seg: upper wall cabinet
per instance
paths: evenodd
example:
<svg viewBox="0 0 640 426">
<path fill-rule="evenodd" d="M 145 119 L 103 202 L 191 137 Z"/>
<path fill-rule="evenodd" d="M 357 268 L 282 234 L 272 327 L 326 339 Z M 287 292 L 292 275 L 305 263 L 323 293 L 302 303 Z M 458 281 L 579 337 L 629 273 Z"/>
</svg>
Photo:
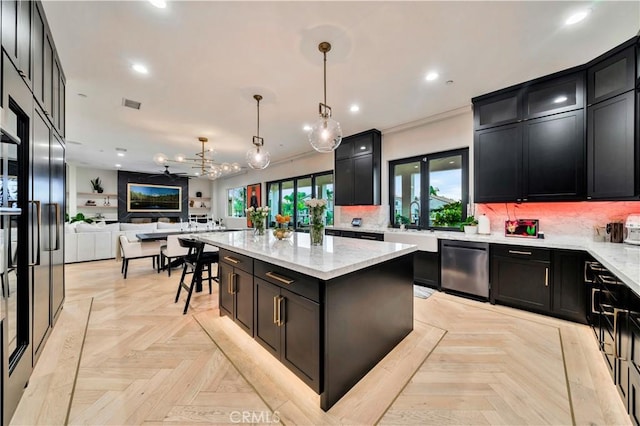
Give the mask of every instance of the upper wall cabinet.
<svg viewBox="0 0 640 426">
<path fill-rule="evenodd" d="M 475 166 L 475 202 L 501 202 L 572 200 L 583 198 L 585 194 L 584 175 L 584 71 L 579 71 L 545 80 L 494 96 L 484 97 L 478 101 L 474 100 L 474 111 L 477 125 L 474 140 Z M 507 99 L 511 103 L 510 112 L 521 111 L 522 119 L 514 120 L 512 115 L 511 124 L 489 127 L 489 120 L 483 121 L 482 115 L 489 116 L 487 106 L 506 106 Z M 504 124 L 507 113 L 492 113 L 493 117 L 498 117 Z M 514 109 L 513 99 L 515 95 L 521 107 Z"/>
<path fill-rule="evenodd" d="M 380 205 L 381 173 L 381 135 L 380 131 L 373 129 L 358 134 L 343 138 L 341 144 L 335 151 L 334 165 L 335 181 L 335 205 Z"/>
<path fill-rule="evenodd" d="M 517 90 L 490 97 L 474 103 L 474 128 L 478 130 L 515 122 L 520 120 L 522 115 L 521 112 L 520 101 Z"/>
<path fill-rule="evenodd" d="M 536 84 L 531 86 L 523 92 L 523 118 L 528 119 L 537 118 L 545 116 L 583 108 L 584 104 L 584 72 L 578 72 L 565 77 L 553 78 L 551 80 Z"/>
<path fill-rule="evenodd" d="M 33 2 L 25 0 L 2 0 L 2 46 L 8 54 L 22 78 L 23 78 L 30 87 L 32 75 L 31 62 L 31 18 Z"/>
<path fill-rule="evenodd" d="M 591 105 L 608 99 L 633 89 L 636 76 L 635 68 L 636 64 L 635 51 L 636 47 L 632 45 L 627 48 L 589 67 L 587 72 L 588 80 L 587 90 L 588 92 L 588 104 Z"/>
</svg>

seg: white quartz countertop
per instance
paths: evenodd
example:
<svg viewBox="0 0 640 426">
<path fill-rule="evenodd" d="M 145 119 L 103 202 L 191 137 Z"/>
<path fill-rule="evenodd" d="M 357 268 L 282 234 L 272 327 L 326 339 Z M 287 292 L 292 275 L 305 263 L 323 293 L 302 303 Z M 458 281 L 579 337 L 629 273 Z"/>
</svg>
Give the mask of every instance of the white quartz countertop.
<svg viewBox="0 0 640 426">
<path fill-rule="evenodd" d="M 296 232 L 288 240 L 278 240 L 267 230 L 264 236 L 254 236 L 252 231 L 242 231 L 219 233 L 201 233 L 192 235 L 196 238 L 209 244 L 308 275 L 324 280 L 327 280 L 399 257 L 417 250 L 415 245 L 326 236 L 324 236 L 323 246 L 311 246 L 309 234 Z"/>
<path fill-rule="evenodd" d="M 594 242 L 590 238 L 572 236 L 546 235 L 544 239 L 540 239 L 513 237 L 507 237 L 502 233 L 493 233 L 488 235 L 472 234 L 467 234 L 463 232 L 447 231 L 408 230 L 402 231 L 396 228 L 370 228 L 364 229 L 358 228 L 337 226 L 332 229 L 387 233 L 401 233 L 419 237 L 478 242 L 497 244 L 518 245 L 536 247 L 585 251 L 598 261 L 640 296 L 640 246 L 636 246 L 622 243 Z"/>
</svg>

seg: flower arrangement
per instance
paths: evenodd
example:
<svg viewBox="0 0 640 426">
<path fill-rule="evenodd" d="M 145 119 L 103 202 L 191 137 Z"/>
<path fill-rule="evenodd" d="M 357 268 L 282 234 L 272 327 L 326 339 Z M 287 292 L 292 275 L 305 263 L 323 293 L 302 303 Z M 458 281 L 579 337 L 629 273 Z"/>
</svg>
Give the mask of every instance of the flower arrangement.
<svg viewBox="0 0 640 426">
<path fill-rule="evenodd" d="M 263 207 L 250 207 L 245 210 L 250 219 L 255 230 L 255 233 L 259 235 L 264 235 L 265 220 L 268 216 L 269 212 L 269 206 L 265 206 Z"/>
<path fill-rule="evenodd" d="M 291 236 L 293 232 L 287 228 L 290 221 L 290 215 L 286 215 L 276 214 L 276 221 L 279 227 L 273 230 L 273 234 L 276 238 L 280 240 L 285 239 Z"/>
<path fill-rule="evenodd" d="M 308 208 L 310 216 L 310 233 L 311 245 L 322 245 L 323 241 L 325 221 L 324 216 L 327 205 L 327 201 L 323 199 L 318 199 L 313 198 L 305 200 L 305 204 Z"/>
</svg>

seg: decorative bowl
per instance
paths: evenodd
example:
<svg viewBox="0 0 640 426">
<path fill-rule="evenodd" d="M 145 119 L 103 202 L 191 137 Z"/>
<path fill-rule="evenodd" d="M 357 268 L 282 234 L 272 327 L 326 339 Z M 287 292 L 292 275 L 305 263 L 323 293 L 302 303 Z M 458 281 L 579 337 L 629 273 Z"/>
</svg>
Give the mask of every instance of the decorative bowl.
<svg viewBox="0 0 640 426">
<path fill-rule="evenodd" d="M 273 230 L 273 234 L 277 239 L 281 240 L 289 238 L 293 233 L 291 230 L 282 228 L 277 228 Z"/>
</svg>

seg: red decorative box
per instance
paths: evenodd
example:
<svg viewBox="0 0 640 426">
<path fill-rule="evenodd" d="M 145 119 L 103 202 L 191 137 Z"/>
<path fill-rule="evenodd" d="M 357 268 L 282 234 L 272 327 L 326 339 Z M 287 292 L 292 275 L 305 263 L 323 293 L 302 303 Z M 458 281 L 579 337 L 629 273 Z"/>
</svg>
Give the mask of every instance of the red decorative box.
<svg viewBox="0 0 640 426">
<path fill-rule="evenodd" d="M 533 238 L 538 238 L 539 224 L 538 219 L 519 219 L 510 221 L 509 220 L 505 221 L 505 236 L 510 237 Z"/>
</svg>

